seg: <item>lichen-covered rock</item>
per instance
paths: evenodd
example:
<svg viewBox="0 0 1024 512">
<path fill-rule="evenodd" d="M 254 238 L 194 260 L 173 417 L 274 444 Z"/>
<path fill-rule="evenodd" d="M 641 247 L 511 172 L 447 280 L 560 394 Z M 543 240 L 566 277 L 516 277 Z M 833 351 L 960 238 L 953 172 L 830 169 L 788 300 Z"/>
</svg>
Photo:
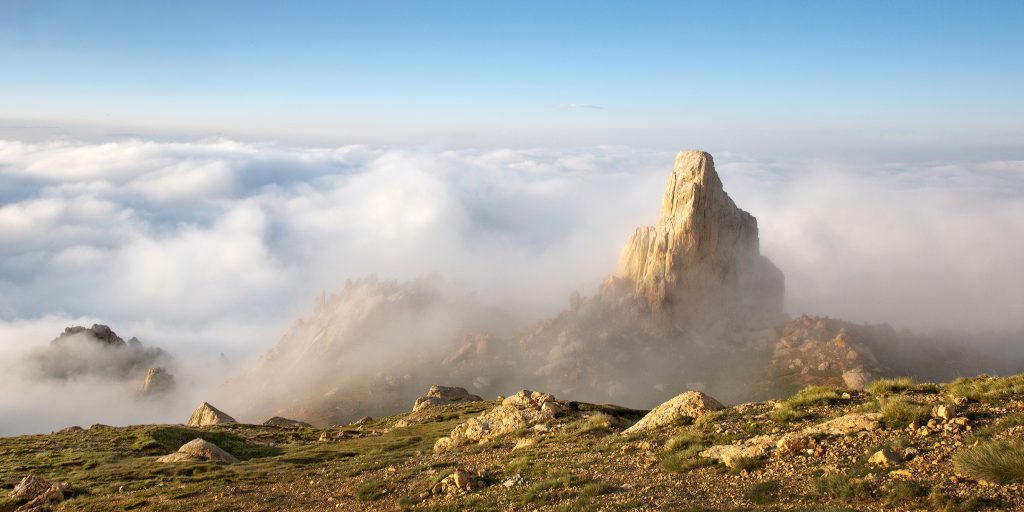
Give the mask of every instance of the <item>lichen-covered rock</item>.
<svg viewBox="0 0 1024 512">
<path fill-rule="evenodd" d="M 627 434 L 655 429 L 675 422 L 684 417 L 688 417 L 692 419 L 697 419 L 710 411 L 722 409 L 723 405 L 713 398 L 699 391 L 687 391 L 656 407 L 634 425 L 624 431 L 623 434 Z"/>
<path fill-rule="evenodd" d="M 427 407 L 442 405 L 448 405 L 467 402 L 482 401 L 480 396 L 469 393 L 465 388 L 459 387 L 432 385 L 425 396 L 419 398 L 415 401 L 412 412 L 416 412 Z"/>
<path fill-rule="evenodd" d="M 202 402 L 192 414 L 187 422 L 187 426 L 205 426 L 229 423 L 238 423 L 235 419 L 206 402 Z"/>
<path fill-rule="evenodd" d="M 181 446 L 178 451 L 162 457 L 158 458 L 157 462 L 171 463 L 176 462 L 198 462 L 237 463 L 238 459 L 214 444 L 200 438 L 196 438 Z"/>
<path fill-rule="evenodd" d="M 526 390 L 523 390 L 503 400 L 502 404 L 455 427 L 448 436 L 438 439 L 434 446 L 434 452 L 440 453 L 465 444 L 487 442 L 501 435 L 530 427 L 549 420 L 562 413 L 570 411 L 567 406 L 559 402 L 550 394 Z"/>
</svg>

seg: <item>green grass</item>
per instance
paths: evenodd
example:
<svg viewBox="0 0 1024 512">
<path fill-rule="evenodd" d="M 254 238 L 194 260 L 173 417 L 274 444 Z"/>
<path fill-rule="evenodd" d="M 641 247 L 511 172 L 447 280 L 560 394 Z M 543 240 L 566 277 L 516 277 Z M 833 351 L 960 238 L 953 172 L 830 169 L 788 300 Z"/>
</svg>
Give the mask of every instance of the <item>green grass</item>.
<svg viewBox="0 0 1024 512">
<path fill-rule="evenodd" d="M 583 421 L 579 431 L 580 433 L 607 432 L 616 424 L 616 419 L 612 416 L 606 413 L 601 412 L 597 412 L 590 415 L 590 417 Z"/>
<path fill-rule="evenodd" d="M 363 502 L 374 501 L 382 497 L 386 494 L 387 490 L 383 482 L 374 480 L 362 484 L 357 488 L 356 495 L 357 499 Z"/>
<path fill-rule="evenodd" d="M 241 460 L 278 455 L 282 453 L 280 449 L 270 446 L 248 442 L 238 435 L 230 432 L 220 432 L 196 429 L 178 426 L 162 426 L 139 432 L 132 447 L 140 452 L 148 454 L 164 455 L 175 451 L 187 442 L 197 438 L 201 438 L 216 445 Z"/>
<path fill-rule="evenodd" d="M 956 471 L 971 478 L 1004 484 L 1007 483 L 1024 481 L 1024 439 L 989 441 L 975 446 L 961 449 L 954 456 L 954 467 Z"/>
<path fill-rule="evenodd" d="M 867 391 L 874 396 L 884 396 L 903 393 L 910 390 L 914 387 L 914 383 L 912 379 L 908 377 L 901 377 L 899 378 L 879 379 L 871 382 L 867 388 Z"/>
<path fill-rule="evenodd" d="M 778 480 L 767 480 L 769 481 L 759 482 L 751 485 L 744 493 L 744 499 L 755 505 L 767 505 L 777 501 L 779 492 L 782 486 Z"/>
<path fill-rule="evenodd" d="M 927 421 L 930 415 L 930 408 L 910 401 L 902 397 L 893 397 L 880 400 L 879 412 L 882 414 L 881 422 L 887 429 L 902 429 L 907 427 L 914 422 L 921 423 Z"/>
<path fill-rule="evenodd" d="M 826 405 L 838 402 L 841 398 L 836 389 L 828 386 L 811 386 L 801 390 L 784 402 L 796 407 L 801 407 L 817 405 Z"/>
<path fill-rule="evenodd" d="M 799 421 L 807 417 L 809 414 L 796 408 L 794 405 L 788 402 L 781 402 L 771 411 L 771 419 L 778 423 L 789 423 Z"/>
<path fill-rule="evenodd" d="M 604 482 L 590 482 L 580 487 L 580 495 L 587 498 L 591 498 L 614 492 L 619 489 L 618 487 Z"/>
<path fill-rule="evenodd" d="M 993 377 L 985 375 L 969 378 L 960 378 L 951 383 L 945 385 L 946 392 L 954 396 L 960 396 L 980 402 L 993 403 L 1007 398 L 1024 396 L 1024 373 L 1006 377 Z"/>
</svg>

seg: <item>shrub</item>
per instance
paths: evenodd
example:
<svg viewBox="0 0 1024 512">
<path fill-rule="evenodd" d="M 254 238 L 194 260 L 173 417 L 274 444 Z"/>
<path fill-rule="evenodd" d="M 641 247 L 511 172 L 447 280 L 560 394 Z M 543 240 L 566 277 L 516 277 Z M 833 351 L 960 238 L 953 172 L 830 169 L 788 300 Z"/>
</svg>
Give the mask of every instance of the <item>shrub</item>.
<svg viewBox="0 0 1024 512">
<path fill-rule="evenodd" d="M 807 413 L 796 408 L 790 403 L 786 402 L 782 402 L 771 412 L 771 419 L 776 422 L 781 423 L 786 423 L 798 421 L 808 416 Z"/>
<path fill-rule="evenodd" d="M 954 455 L 954 467 L 956 471 L 972 478 L 1004 484 L 1024 480 L 1024 440 L 1016 439 L 1007 441 L 989 441 L 976 446 L 962 449 Z"/>
<path fill-rule="evenodd" d="M 793 406 L 799 407 L 813 405 L 822 405 L 834 403 L 840 400 L 840 396 L 834 388 L 826 386 L 811 386 L 801 390 L 793 396 L 789 398 L 786 402 Z"/>
<path fill-rule="evenodd" d="M 744 494 L 745 499 L 755 505 L 765 505 L 774 502 L 777 498 L 778 493 L 781 488 L 781 484 L 776 480 L 768 480 L 768 481 L 756 483 L 750 486 Z"/>
<path fill-rule="evenodd" d="M 890 429 L 900 429 L 908 427 L 912 422 L 926 422 L 930 415 L 930 409 L 926 406 L 913 403 L 901 397 L 886 399 L 880 403 L 880 411 L 882 414 L 881 423 Z"/>
<path fill-rule="evenodd" d="M 899 377 L 901 378 L 881 379 L 873 381 L 867 388 L 868 392 L 876 396 L 883 396 L 902 393 L 909 390 L 915 386 L 912 379 L 908 377 Z"/>
</svg>

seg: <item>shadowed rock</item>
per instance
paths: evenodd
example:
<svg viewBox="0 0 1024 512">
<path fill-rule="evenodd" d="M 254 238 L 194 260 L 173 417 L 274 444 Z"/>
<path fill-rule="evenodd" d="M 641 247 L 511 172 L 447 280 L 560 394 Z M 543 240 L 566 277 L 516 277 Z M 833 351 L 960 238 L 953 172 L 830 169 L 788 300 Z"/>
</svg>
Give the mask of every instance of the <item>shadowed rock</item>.
<svg viewBox="0 0 1024 512">
<path fill-rule="evenodd" d="M 310 424 L 302 421 L 285 418 L 279 416 L 275 416 L 263 422 L 263 425 L 269 426 L 288 427 L 310 427 Z"/>
</svg>

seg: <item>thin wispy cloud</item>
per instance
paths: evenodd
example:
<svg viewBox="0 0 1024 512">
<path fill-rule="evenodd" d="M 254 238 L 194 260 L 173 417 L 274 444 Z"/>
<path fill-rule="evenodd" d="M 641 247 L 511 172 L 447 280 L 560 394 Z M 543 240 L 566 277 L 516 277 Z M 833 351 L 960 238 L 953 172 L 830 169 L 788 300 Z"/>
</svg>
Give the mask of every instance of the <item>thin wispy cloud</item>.
<svg viewBox="0 0 1024 512">
<path fill-rule="evenodd" d="M 602 110 L 605 108 L 601 105 L 586 103 L 568 103 L 559 105 L 559 108 L 566 110 Z"/>
</svg>

